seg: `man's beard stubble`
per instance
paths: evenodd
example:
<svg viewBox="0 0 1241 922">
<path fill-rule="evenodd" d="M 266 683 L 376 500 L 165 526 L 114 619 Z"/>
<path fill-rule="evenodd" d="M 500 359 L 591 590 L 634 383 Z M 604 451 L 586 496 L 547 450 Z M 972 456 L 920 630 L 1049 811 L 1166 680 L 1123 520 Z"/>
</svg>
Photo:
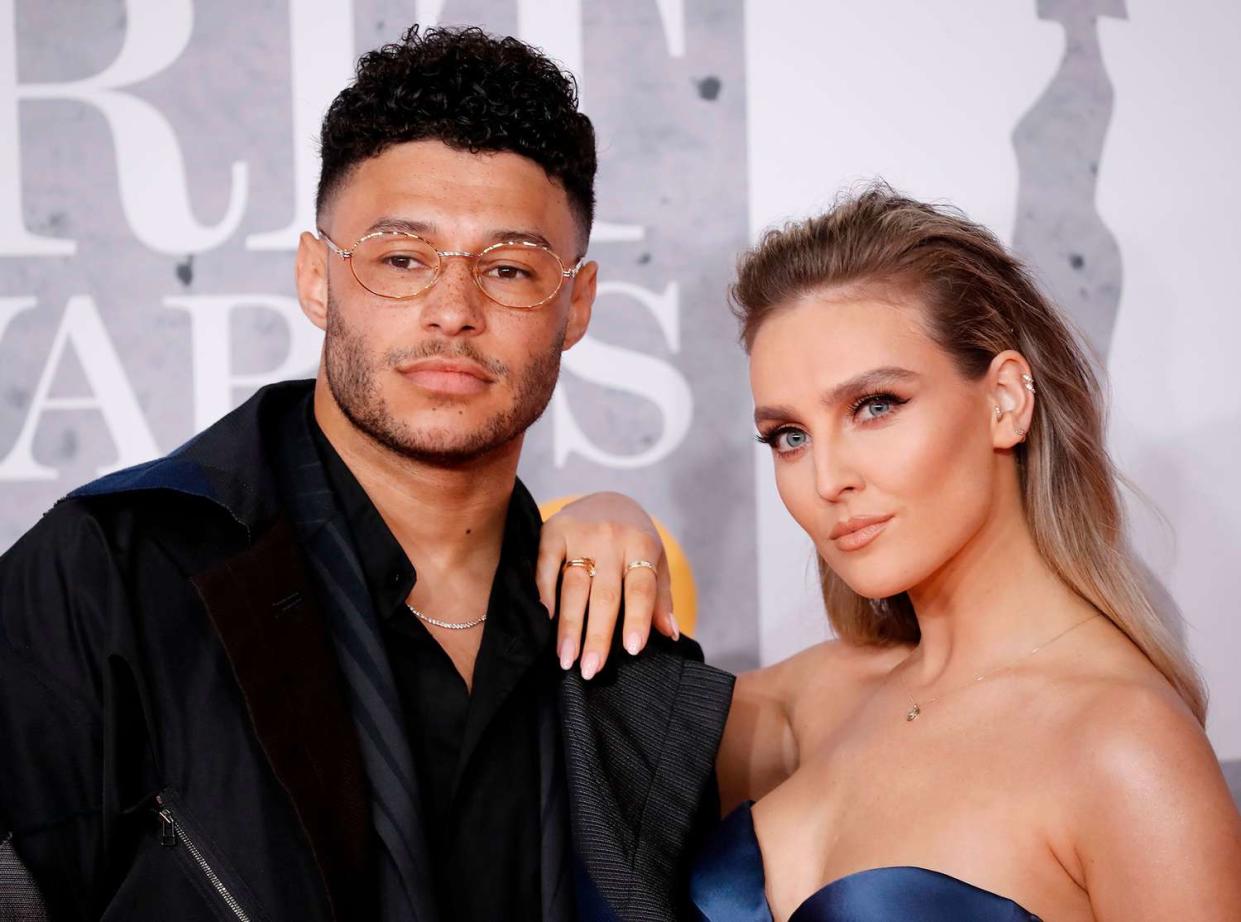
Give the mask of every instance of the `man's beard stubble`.
<svg viewBox="0 0 1241 922">
<path fill-rule="evenodd" d="M 387 405 L 376 380 L 378 372 L 426 357 L 467 358 L 479 364 L 499 382 L 512 378 L 506 365 L 479 353 L 470 342 L 462 340 L 452 344 L 443 339 L 429 339 L 420 346 L 389 350 L 375 366 L 369 361 L 363 339 L 346 325 L 329 291 L 325 346 L 325 366 L 328 385 L 338 406 L 355 427 L 391 451 L 415 461 L 442 466 L 458 466 L 474 461 L 520 437 L 543 413 L 552 396 L 558 377 L 565 325 L 554 339 L 551 349 L 534 359 L 512 386 L 514 400 L 509 407 L 491 416 L 473 431 L 452 435 L 448 429 L 415 428 L 396 416 Z M 451 403 L 440 408 L 446 417 L 453 412 Z"/>
</svg>

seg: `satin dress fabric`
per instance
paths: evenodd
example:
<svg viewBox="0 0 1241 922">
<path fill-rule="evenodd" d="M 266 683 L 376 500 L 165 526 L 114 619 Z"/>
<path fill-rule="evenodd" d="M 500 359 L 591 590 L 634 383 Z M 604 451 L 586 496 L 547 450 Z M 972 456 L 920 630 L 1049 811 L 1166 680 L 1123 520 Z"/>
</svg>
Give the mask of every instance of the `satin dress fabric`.
<svg viewBox="0 0 1241 922">
<path fill-rule="evenodd" d="M 1038 917 L 1013 901 L 941 873 L 917 867 L 886 867 L 858 872 L 832 882 L 812 894 L 795 911 L 788 922 L 991 922 L 1039 922 Z M 690 896 L 699 922 L 773 922 L 765 894 L 765 875 L 749 803 L 741 805 L 724 820 L 698 858 L 691 873 Z"/>
</svg>

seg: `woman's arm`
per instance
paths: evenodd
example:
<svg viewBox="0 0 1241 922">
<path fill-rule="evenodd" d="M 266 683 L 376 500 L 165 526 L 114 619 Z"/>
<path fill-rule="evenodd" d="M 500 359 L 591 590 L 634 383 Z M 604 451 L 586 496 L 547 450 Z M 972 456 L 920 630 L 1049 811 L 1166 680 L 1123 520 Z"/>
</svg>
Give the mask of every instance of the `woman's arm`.
<svg viewBox="0 0 1241 922">
<path fill-rule="evenodd" d="M 717 760 L 717 770 L 722 812 L 726 814 L 743 802 L 757 800 L 789 777 L 797 766 L 798 753 L 783 685 L 787 662 L 743 674 L 738 677 Z"/>
<path fill-rule="evenodd" d="M 1241 821 L 1215 755 L 1199 725 L 1169 691 L 1127 688 L 1107 693 L 1084 720 L 1078 766 L 1076 845 L 1081 874 L 1096 918 L 1101 922 L 1191 922 L 1222 922 L 1241 919 Z"/>
</svg>

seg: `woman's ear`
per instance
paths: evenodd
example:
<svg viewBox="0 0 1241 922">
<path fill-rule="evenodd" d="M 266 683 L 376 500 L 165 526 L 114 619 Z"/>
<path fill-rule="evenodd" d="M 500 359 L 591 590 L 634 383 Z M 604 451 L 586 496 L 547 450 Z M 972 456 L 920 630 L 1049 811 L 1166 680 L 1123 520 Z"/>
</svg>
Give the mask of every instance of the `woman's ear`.
<svg viewBox="0 0 1241 922">
<path fill-rule="evenodd" d="M 303 232 L 299 239 L 295 265 L 295 281 L 299 302 L 303 311 L 315 326 L 322 330 L 326 329 L 327 320 L 328 282 L 327 278 L 328 262 L 332 255 L 325 243 L 309 232 Z"/>
<path fill-rule="evenodd" d="M 1023 356 L 1014 350 L 1007 350 L 995 356 L 988 371 L 988 389 L 992 404 L 992 429 L 993 445 L 997 448 L 1009 449 L 1024 441 L 1032 421 L 1037 389 L 1030 366 Z"/>
</svg>

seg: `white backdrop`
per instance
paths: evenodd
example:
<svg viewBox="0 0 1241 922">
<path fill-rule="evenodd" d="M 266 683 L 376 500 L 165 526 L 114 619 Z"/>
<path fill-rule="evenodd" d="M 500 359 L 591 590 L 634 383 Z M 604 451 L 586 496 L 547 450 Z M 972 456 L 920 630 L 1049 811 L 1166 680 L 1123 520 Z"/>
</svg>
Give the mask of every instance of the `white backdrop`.
<svg viewBox="0 0 1241 922">
<path fill-rule="evenodd" d="M 1090 3 L 1059 4 L 1128 16 L 1098 20 L 1101 53 L 1115 93 L 1114 113 L 1097 166 L 1099 213 L 1119 245 L 1123 281 L 1106 367 L 1112 394 L 1111 447 L 1115 460 L 1143 497 L 1130 503 L 1136 546 L 1185 615 L 1188 641 L 1211 689 L 1210 736 L 1222 760 L 1241 760 L 1241 553 L 1241 481 L 1236 473 L 1241 451 L 1241 293 L 1235 275 L 1241 252 L 1241 56 L 1241 6 L 1227 1 Z M 792 215 L 807 215 L 831 200 L 842 181 L 876 175 L 919 197 L 950 200 L 1012 242 L 1017 221 L 1018 159 L 1012 138 L 1020 120 L 1036 103 L 1066 54 L 1066 28 L 1039 18 L 1039 4 L 986 0 L 939 3 L 755 0 L 746 7 L 751 234 Z M 760 531 L 760 651 L 763 662 L 774 661 L 826 636 L 810 544 L 785 513 L 774 488 L 765 449 L 755 463 Z M 1084 114 L 1068 140 L 1090 131 Z M 1054 269 L 1033 259 L 1044 279 Z"/>
</svg>

